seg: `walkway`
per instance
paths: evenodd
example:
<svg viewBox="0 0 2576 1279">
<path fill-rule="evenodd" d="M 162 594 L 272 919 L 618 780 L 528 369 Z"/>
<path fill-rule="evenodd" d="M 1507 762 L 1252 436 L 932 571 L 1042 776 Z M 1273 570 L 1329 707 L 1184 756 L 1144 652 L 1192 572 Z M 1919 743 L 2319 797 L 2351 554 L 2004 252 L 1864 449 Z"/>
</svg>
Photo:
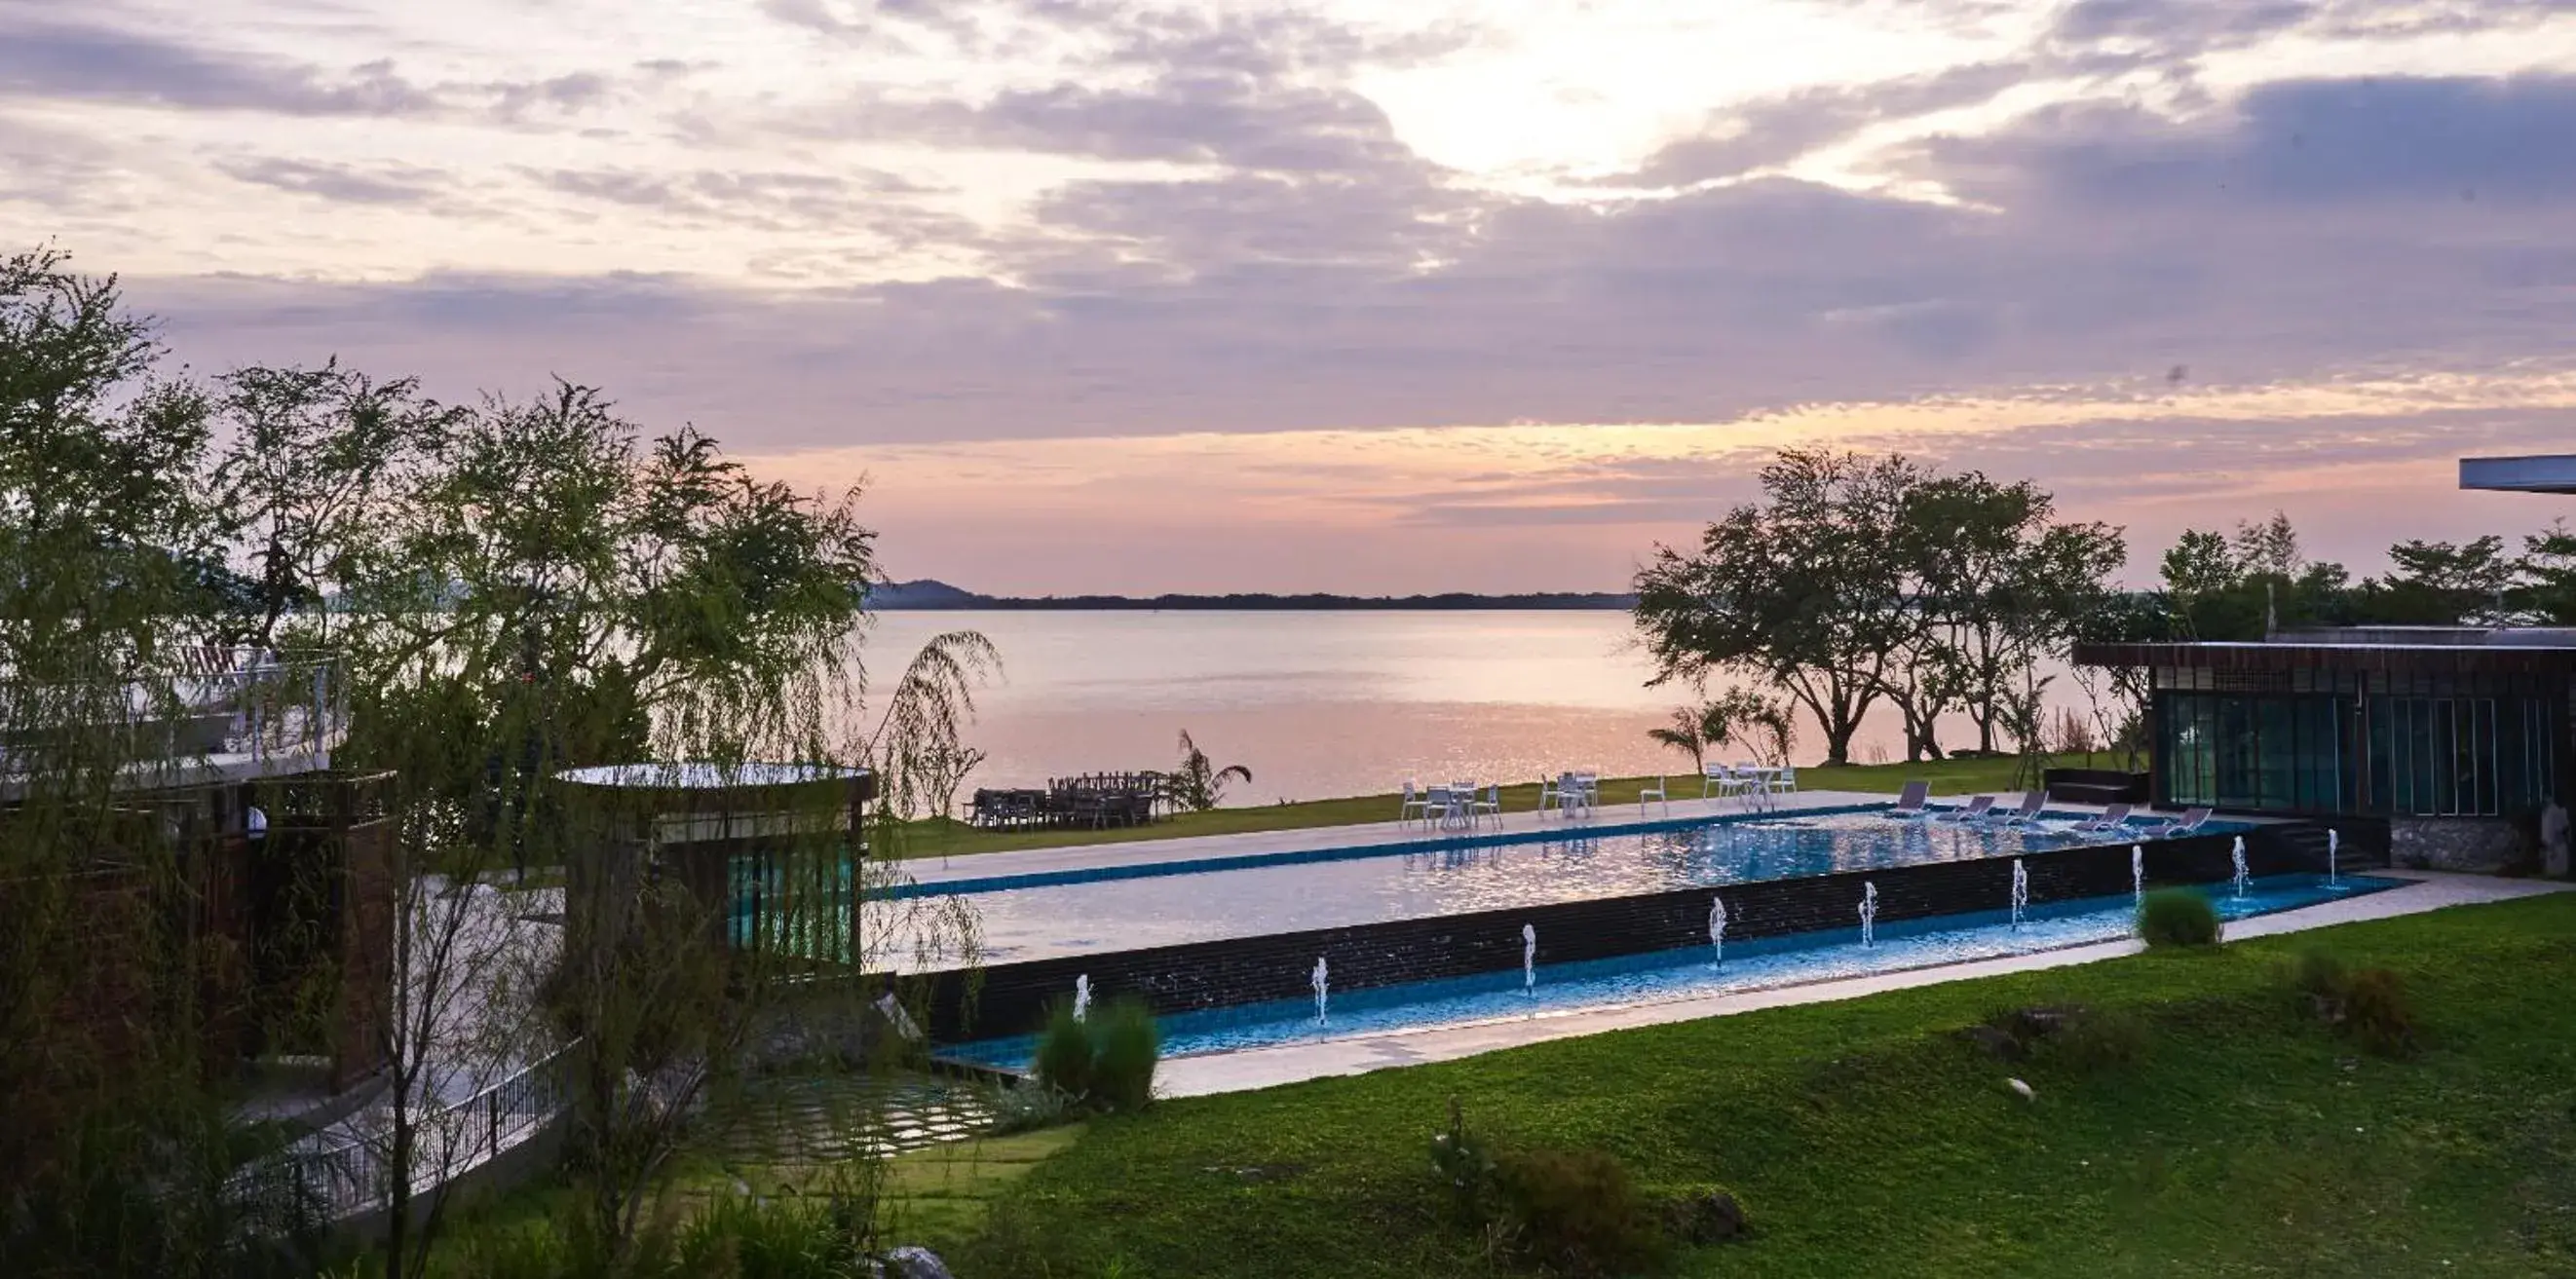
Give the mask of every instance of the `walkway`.
<svg viewBox="0 0 2576 1279">
<path fill-rule="evenodd" d="M 1168 1060 L 1158 1072 L 1158 1095 L 1180 1097 L 1250 1090 L 1305 1080 L 1457 1059 L 1512 1047 L 1636 1027 L 1674 1023 L 1777 1007 L 1832 1001 L 1952 981 L 2067 966 L 2138 953 L 2144 946 L 2132 940 L 1851 979 L 1732 994 L 1544 1014 L 1521 1020 L 1398 1032 Z M 2373 875 L 2416 881 L 2408 886 L 2236 922 L 2227 926 L 2230 941 L 2576 889 L 2576 884 L 2414 871 L 2371 871 Z"/>
</svg>

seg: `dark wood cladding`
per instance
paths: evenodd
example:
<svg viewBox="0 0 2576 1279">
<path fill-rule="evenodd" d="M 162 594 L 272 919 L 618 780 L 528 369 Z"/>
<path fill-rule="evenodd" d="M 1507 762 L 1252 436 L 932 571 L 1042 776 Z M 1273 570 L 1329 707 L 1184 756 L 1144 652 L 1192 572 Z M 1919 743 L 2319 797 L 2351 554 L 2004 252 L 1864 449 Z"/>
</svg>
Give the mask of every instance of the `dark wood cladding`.
<svg viewBox="0 0 2576 1279">
<path fill-rule="evenodd" d="M 2288 643 L 2166 643 L 2120 644 L 2093 643 L 2074 645 L 2072 660 L 2075 665 L 2102 667 L 2163 667 L 2258 673 L 2278 673 L 2298 670 L 2417 675 L 2567 675 L 2576 672 L 2576 649 L 2496 646 L 2329 645 Z"/>
<path fill-rule="evenodd" d="M 1137 993 L 1161 1014 L 1305 996 L 1315 959 L 1326 959 L 1334 990 L 1346 990 L 1518 969 L 1523 961 L 1523 925 L 1535 927 L 1540 964 L 1597 959 L 1705 944 L 1712 897 L 1724 897 L 1730 941 L 1855 927 L 1864 881 L 1877 883 L 1880 925 L 2006 907 L 2014 858 L 2000 856 L 1408 920 L 1014 963 L 934 975 L 932 1035 L 945 1040 L 1024 1033 L 1038 1025 L 1049 1002 L 1068 997 L 1078 976 L 1089 975 L 1096 998 Z M 2023 854 L 2033 904 L 2128 893 L 2132 887 L 2129 845 L 2119 844 Z M 2150 884 L 2207 883 L 2230 878 L 2230 835 L 2147 842 L 2144 863 Z M 2261 826 L 2247 835 L 2249 868 L 2257 875 L 2324 870 L 2324 827 L 2306 823 Z M 2346 871 L 2386 863 L 2386 828 L 2347 830 L 2341 865 Z M 979 984 L 969 1016 L 960 995 Z"/>
</svg>

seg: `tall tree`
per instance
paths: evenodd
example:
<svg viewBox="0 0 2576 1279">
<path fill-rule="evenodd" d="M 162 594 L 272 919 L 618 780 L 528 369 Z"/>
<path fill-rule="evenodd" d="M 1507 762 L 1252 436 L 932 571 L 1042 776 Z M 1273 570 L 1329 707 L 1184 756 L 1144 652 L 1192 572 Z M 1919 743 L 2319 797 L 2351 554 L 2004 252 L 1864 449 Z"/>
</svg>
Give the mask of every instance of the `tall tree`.
<svg viewBox="0 0 2576 1279">
<path fill-rule="evenodd" d="M 1917 679 L 1948 691 L 1977 726 L 1980 751 L 1995 752 L 2013 707 L 2031 697 L 2031 673 L 2043 658 L 2058 656 L 2107 591 L 2109 578 L 2127 559 L 2121 531 L 2107 524 L 2058 522 L 2052 496 L 2027 480 L 2001 484 L 1977 472 L 1932 477 L 1911 493 L 1901 535 L 1919 582 L 1917 614 L 1926 622 L 1917 665 L 1934 673 Z"/>
<path fill-rule="evenodd" d="M 1789 449 L 1760 472 L 1764 503 L 1739 506 L 1707 529 L 1697 550 L 1689 555 L 1661 545 L 1636 578 L 1636 624 L 1657 664 L 1656 683 L 1736 671 L 1780 688 L 1816 719 L 1825 739 L 1828 764 L 1846 763 L 1862 717 L 1886 685 L 1889 667 L 1917 626 L 1906 591 L 1905 567 L 1893 544 L 1907 493 L 1921 478 L 1916 466 L 1900 457 L 1866 459 L 1852 453 Z"/>
</svg>

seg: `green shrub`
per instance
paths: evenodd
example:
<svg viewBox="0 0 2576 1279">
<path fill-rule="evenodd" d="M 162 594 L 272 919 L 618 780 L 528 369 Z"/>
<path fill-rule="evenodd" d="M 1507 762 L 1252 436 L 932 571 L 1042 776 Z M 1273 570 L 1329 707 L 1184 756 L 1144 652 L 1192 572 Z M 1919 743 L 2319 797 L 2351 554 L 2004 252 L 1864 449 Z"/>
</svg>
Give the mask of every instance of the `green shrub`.
<svg viewBox="0 0 2576 1279">
<path fill-rule="evenodd" d="M 1091 1031 L 1084 1021 L 1076 1018 L 1070 1002 L 1058 1002 L 1049 1007 L 1047 1021 L 1040 1033 L 1031 1071 L 1041 1085 L 1074 1098 L 1085 1098 L 1091 1093 L 1094 1049 Z"/>
<path fill-rule="evenodd" d="M 1095 1099 L 1108 1110 L 1128 1112 L 1138 1111 L 1150 1103 L 1160 1050 L 1159 1033 L 1151 1010 L 1141 999 L 1128 997 L 1115 1000 L 1091 1019 L 1093 1054 L 1090 1078 Z"/>
<path fill-rule="evenodd" d="M 2348 990 L 2350 978 L 2340 958 L 2328 951 L 2312 948 L 2301 952 L 2292 962 L 2288 979 L 2294 990 L 2329 1004 L 2340 1004 Z"/>
<path fill-rule="evenodd" d="M 1159 1034 L 1151 1009 L 1140 999 L 1128 995 L 1091 1009 L 1087 1020 L 1075 1020 L 1069 1003 L 1052 1005 L 1031 1066 L 1035 1084 L 1089 1106 L 1114 1111 L 1134 1111 L 1150 1103 L 1160 1050 Z"/>
<path fill-rule="evenodd" d="M 1616 1158 L 1602 1149 L 1534 1149 L 1504 1151 L 1495 1158 L 1495 1184 L 1505 1215 L 1516 1232 L 1519 1245 L 1535 1261 L 1572 1275 L 1628 1275 L 1658 1266 L 1669 1248 L 1655 1210 Z"/>
<path fill-rule="evenodd" d="M 2371 968 L 2353 972 L 2347 982 L 2343 1001 L 2341 1025 L 2368 1049 L 2395 1057 L 2411 1052 L 2417 1045 L 2417 1026 L 2411 1000 L 2398 973 L 2386 968 Z"/>
<path fill-rule="evenodd" d="M 2215 907 L 2204 895 L 2190 889 L 2170 888 L 2146 893 L 2137 911 L 2137 933 L 2150 948 L 2209 946 L 2221 940 L 2221 927 Z"/>
<path fill-rule="evenodd" d="M 2315 1014 L 2359 1041 L 2366 1049 L 2386 1055 L 2402 1056 L 2416 1048 L 2418 1033 L 2412 1002 L 2398 973 L 2385 968 L 2350 970 L 2333 954 L 2313 948 L 2300 954 L 2284 975 L 2288 983 Z"/>
</svg>

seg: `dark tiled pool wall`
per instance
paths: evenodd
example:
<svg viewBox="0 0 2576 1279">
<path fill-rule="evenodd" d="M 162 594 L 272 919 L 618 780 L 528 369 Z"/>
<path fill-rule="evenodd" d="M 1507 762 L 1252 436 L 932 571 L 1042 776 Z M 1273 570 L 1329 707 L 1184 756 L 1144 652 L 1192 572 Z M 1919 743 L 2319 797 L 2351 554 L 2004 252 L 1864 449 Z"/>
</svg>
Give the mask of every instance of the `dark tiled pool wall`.
<svg viewBox="0 0 2576 1279">
<path fill-rule="evenodd" d="M 1306 995 L 1315 958 L 1325 957 L 1334 989 L 1346 990 L 1520 968 L 1525 924 L 1535 927 L 1541 964 L 1596 959 L 1706 943 L 1712 897 L 1724 897 L 1730 940 L 1855 927 L 1864 881 L 1876 882 L 1880 923 L 2003 908 L 2009 900 L 2012 857 L 1993 857 L 1371 924 L 996 965 L 983 969 L 969 1020 L 960 1004 L 968 974 L 940 974 L 934 995 L 932 1035 L 945 1039 L 1026 1032 L 1038 1023 L 1048 1002 L 1067 997 L 1077 977 L 1088 974 L 1096 998 L 1139 993 L 1161 1014 Z M 2117 894 L 2131 889 L 2130 846 L 2119 844 L 2023 854 L 2033 904 Z M 2145 843 L 2145 868 L 2150 885 L 2223 881 L 2231 877 L 2230 834 Z M 2305 823 L 2262 826 L 2247 834 L 2249 868 L 2255 876 L 2325 869 L 2324 827 Z M 2337 823 L 2344 833 L 2339 864 L 2348 871 L 2386 865 L 2386 834 Z"/>
</svg>

